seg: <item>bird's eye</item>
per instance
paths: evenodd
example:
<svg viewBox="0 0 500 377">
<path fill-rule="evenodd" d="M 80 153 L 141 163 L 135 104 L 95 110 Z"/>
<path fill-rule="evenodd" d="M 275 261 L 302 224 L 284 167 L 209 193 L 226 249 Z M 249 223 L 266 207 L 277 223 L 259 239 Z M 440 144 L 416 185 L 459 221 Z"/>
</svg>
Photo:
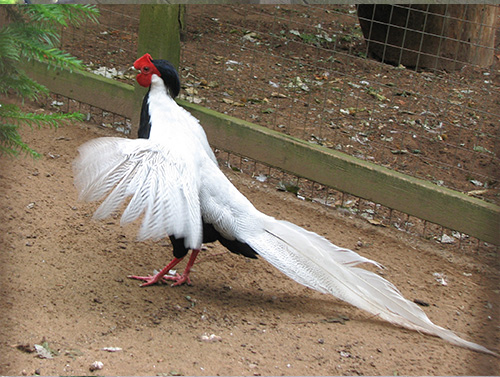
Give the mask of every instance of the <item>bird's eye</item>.
<svg viewBox="0 0 500 377">
<path fill-rule="evenodd" d="M 142 68 L 143 73 L 148 73 L 150 71 L 150 67 L 146 66 Z"/>
</svg>

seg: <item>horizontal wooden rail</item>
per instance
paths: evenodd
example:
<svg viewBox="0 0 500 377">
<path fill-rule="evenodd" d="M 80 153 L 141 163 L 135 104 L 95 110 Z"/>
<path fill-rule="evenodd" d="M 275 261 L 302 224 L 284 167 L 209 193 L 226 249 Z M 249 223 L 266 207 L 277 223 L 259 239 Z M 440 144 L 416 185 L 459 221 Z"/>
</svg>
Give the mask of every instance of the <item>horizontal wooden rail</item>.
<svg viewBox="0 0 500 377">
<path fill-rule="evenodd" d="M 56 93 L 81 102 L 130 118 L 134 116 L 136 107 L 132 106 L 134 103 L 134 87 L 103 76 L 97 75 L 89 72 L 77 70 L 70 71 L 65 69 L 49 69 L 46 64 L 34 60 L 24 63 L 23 67 L 27 73 L 39 83 L 49 88 L 51 92 Z"/>
<path fill-rule="evenodd" d="M 200 120 L 206 131 L 209 141 L 213 146 L 233 152 L 333 188 L 383 205 L 388 207 L 469 235 L 490 243 L 500 245 L 500 207 L 426 181 L 405 175 L 360 159 L 295 138 L 179 99 L 178 102 Z M 40 63 L 26 63 L 33 68 L 30 72 L 31 76 L 54 92 L 137 120 L 140 99 L 133 86 L 121 83 L 85 72 L 60 70 L 48 70 Z"/>
<path fill-rule="evenodd" d="M 500 207 L 444 187 L 394 171 L 348 155 L 344 153 L 326 148 L 232 117 L 183 101 L 178 102 L 200 120 L 206 131 L 211 144 L 217 147 L 229 150 L 267 164 L 356 196 L 366 199 L 457 231 L 463 232 L 491 243 L 499 245 L 500 227 Z"/>
</svg>

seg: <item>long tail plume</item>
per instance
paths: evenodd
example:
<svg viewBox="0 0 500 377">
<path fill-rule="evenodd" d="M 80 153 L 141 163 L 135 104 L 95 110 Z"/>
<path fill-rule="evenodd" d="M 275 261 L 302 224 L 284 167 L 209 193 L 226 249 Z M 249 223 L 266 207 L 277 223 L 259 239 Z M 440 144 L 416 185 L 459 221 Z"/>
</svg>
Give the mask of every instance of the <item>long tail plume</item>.
<svg viewBox="0 0 500 377">
<path fill-rule="evenodd" d="M 437 336 L 451 343 L 462 347 L 497 356 L 499 355 L 480 345 L 463 339 L 451 331 L 432 323 L 423 310 L 413 302 L 406 299 L 394 285 L 377 274 L 357 266 L 362 263 L 370 263 L 380 267 L 378 263 L 363 257 L 350 250 L 335 246 L 323 237 L 303 229 L 291 223 L 272 219 L 265 225 L 265 231 L 248 243 L 265 259 L 291 278 L 308 287 L 324 293 L 329 293 L 338 298 L 394 324 L 410 329 Z"/>
</svg>

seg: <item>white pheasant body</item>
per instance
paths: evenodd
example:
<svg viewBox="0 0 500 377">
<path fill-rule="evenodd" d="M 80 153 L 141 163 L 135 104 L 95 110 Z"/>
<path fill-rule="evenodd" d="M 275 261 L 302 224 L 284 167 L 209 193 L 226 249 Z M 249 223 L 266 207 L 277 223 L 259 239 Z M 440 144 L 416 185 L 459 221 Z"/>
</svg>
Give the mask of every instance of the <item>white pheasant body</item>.
<svg viewBox="0 0 500 377">
<path fill-rule="evenodd" d="M 184 239 L 185 248 L 200 249 L 204 236 L 204 223 L 209 224 L 225 239 L 240 241 L 292 279 L 312 289 L 331 294 L 364 310 L 392 323 L 441 337 L 457 345 L 492 354 L 488 349 L 460 338 L 450 331 L 433 324 L 420 307 L 403 297 L 394 285 L 373 272 L 357 267 L 362 263 L 380 265 L 349 250 L 337 247 L 324 238 L 288 222 L 277 220 L 260 212 L 239 192 L 218 167 L 203 130 L 198 121 L 174 102 L 160 77 L 153 74 L 148 102 L 151 127 L 149 139 L 100 138 L 84 144 L 75 163 L 75 183 L 81 199 L 89 201 L 105 199 L 94 215 L 100 219 L 110 215 L 118 210 L 127 197 L 132 197 L 122 216 L 122 224 L 134 221 L 144 213 L 139 239 L 173 237 Z"/>
</svg>

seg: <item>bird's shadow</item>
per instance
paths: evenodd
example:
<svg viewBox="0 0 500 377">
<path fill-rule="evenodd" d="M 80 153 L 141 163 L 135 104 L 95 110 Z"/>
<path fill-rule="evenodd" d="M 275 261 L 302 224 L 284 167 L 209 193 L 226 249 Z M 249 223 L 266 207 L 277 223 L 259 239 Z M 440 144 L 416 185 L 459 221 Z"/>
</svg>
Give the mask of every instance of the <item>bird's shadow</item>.
<svg viewBox="0 0 500 377">
<path fill-rule="evenodd" d="M 250 316 L 281 317 L 285 316 L 295 323 L 307 322 L 311 323 L 324 321 L 333 318 L 344 318 L 356 320 L 367 320 L 385 323 L 373 316 L 366 315 L 357 308 L 330 295 L 319 293 L 299 285 L 298 293 L 277 292 L 273 290 L 272 281 L 269 282 L 269 288 L 265 288 L 249 286 L 229 286 L 224 282 L 213 280 L 206 281 L 205 278 L 197 278 L 191 286 L 172 287 L 166 283 L 144 288 L 151 292 L 149 299 L 158 305 L 171 306 L 171 302 L 181 302 L 184 309 L 193 309 L 197 307 L 210 307 L 215 310 L 222 310 L 230 315 L 232 309 L 236 313 L 246 312 Z M 165 295 L 169 296 L 169 300 L 165 302 Z"/>
</svg>

